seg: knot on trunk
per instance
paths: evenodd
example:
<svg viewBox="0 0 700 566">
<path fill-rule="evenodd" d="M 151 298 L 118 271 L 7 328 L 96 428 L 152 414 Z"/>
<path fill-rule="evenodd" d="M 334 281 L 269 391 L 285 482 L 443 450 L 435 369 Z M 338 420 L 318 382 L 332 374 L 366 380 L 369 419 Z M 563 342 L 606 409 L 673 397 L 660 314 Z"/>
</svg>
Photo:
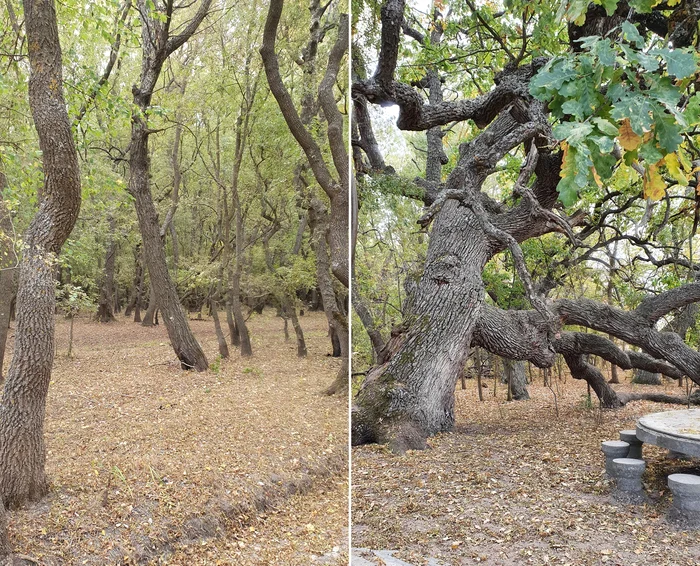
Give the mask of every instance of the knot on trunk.
<svg viewBox="0 0 700 566">
<path fill-rule="evenodd" d="M 447 254 L 425 266 L 425 276 L 431 281 L 440 286 L 449 284 L 453 282 L 457 279 L 462 263 L 460 258 L 453 254 Z"/>
</svg>

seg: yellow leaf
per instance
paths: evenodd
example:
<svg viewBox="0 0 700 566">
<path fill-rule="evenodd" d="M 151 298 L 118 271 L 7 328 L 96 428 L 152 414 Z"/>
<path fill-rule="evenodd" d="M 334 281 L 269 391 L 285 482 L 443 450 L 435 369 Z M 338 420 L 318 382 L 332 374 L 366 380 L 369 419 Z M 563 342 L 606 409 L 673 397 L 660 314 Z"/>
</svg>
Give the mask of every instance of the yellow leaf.
<svg viewBox="0 0 700 566">
<path fill-rule="evenodd" d="M 629 119 L 627 118 L 623 120 L 623 121 L 619 129 L 618 139 L 622 147 L 627 151 L 633 151 L 639 147 L 642 142 L 642 138 L 633 131 Z"/>
<path fill-rule="evenodd" d="M 643 179 L 644 197 L 652 200 L 657 201 L 664 197 L 665 193 L 666 185 L 658 170 L 658 164 L 656 164 L 647 166 Z"/>
<path fill-rule="evenodd" d="M 591 168 L 593 175 L 595 181 L 599 188 L 602 188 L 603 186 L 602 180 L 597 172 L 597 171 L 593 165 Z"/>
<path fill-rule="evenodd" d="M 692 164 L 685 151 L 679 151 L 678 156 L 681 165 L 685 173 L 689 173 L 692 169 Z M 683 144 L 682 149 L 685 144 Z"/>
<path fill-rule="evenodd" d="M 684 186 L 688 186 L 688 180 L 681 170 L 679 161 L 678 156 L 674 153 L 665 155 L 664 159 L 667 169 L 672 178 L 677 181 L 679 185 Z"/>
<path fill-rule="evenodd" d="M 572 169 L 573 163 L 568 163 L 569 153 L 569 144 L 564 141 L 561 142 L 562 154 L 562 163 L 560 173 L 560 178 L 566 178 L 572 172 L 576 173 Z"/>
</svg>

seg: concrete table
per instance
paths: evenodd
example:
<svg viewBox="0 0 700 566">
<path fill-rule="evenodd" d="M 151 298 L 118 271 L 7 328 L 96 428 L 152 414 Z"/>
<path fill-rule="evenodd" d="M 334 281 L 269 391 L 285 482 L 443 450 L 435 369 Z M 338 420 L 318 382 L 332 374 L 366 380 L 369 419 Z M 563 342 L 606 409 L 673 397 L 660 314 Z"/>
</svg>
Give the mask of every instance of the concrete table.
<svg viewBox="0 0 700 566">
<path fill-rule="evenodd" d="M 700 457 L 700 409 L 690 409 L 688 410 L 678 410 L 655 413 L 642 417 L 637 421 L 636 430 L 637 438 L 643 442 L 656 445 L 680 453 L 693 457 Z"/>
</svg>

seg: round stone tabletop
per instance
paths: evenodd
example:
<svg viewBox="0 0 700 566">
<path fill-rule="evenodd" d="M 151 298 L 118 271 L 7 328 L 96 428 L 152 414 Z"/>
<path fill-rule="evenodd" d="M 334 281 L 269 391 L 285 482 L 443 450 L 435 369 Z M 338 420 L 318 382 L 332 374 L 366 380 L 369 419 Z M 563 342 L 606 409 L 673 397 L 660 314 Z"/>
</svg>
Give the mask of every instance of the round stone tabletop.
<svg viewBox="0 0 700 566">
<path fill-rule="evenodd" d="M 640 418 L 637 422 L 636 430 L 638 439 L 643 442 L 653 444 L 692 456 L 700 457 L 700 409 L 691 409 L 687 410 L 677 410 L 655 413 Z"/>
</svg>

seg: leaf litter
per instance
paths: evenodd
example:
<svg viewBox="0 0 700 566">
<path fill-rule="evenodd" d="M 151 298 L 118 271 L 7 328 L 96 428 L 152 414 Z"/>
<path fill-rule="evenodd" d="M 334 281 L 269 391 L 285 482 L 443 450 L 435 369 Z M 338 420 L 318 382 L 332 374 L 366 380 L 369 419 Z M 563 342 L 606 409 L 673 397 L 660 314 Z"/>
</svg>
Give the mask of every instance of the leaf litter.
<svg viewBox="0 0 700 566">
<path fill-rule="evenodd" d="M 395 556 L 417 565 L 432 557 L 444 564 L 551 565 L 697 566 L 700 562 L 700 540 L 697 533 L 667 522 L 666 514 L 671 502 L 665 479 L 672 473 L 700 473 L 700 462 L 667 459 L 667 451 L 651 445 L 643 446 L 647 467 L 643 480 L 649 503 L 638 507 L 619 503 L 611 496 L 612 486 L 604 475 L 604 458 L 600 448 L 602 440 L 619 440 L 619 430 L 633 429 L 637 418 L 649 413 L 684 408 L 638 400 L 616 410 L 603 410 L 586 404 L 586 383 L 570 379 L 556 384 L 559 418 L 556 413 L 552 391 L 540 382 L 528 386 L 532 400 L 506 403 L 504 384 L 494 398 L 492 385 L 484 389 L 485 402 L 479 402 L 474 380 L 464 390 L 456 389 L 455 431 L 431 437 L 427 451 L 411 451 L 399 456 L 376 444 L 352 449 L 352 481 L 353 547 L 400 550 Z M 682 396 L 676 382 L 656 387 L 627 384 L 615 385 L 617 391 L 635 392 L 656 390 Z"/>
<path fill-rule="evenodd" d="M 95 565 L 170 564 L 174 565 L 347 564 L 347 398 L 321 395 L 338 371 L 339 361 L 330 357 L 325 315 L 311 312 L 301 319 L 309 352 L 307 359 L 296 358 L 296 343 L 283 341 L 282 321 L 267 313 L 249 320 L 255 357 L 242 360 L 233 346 L 230 360 L 220 360 L 212 321 L 190 322 L 213 368 L 204 373 L 182 372 L 171 348 L 163 325 L 149 329 L 122 319 L 108 325 L 76 319 L 74 359 L 67 358 L 67 321 L 57 319 L 57 353 L 49 393 L 45 430 L 50 493 L 44 500 L 9 514 L 9 531 L 14 550 L 46 565 L 81 564 Z"/>
</svg>

